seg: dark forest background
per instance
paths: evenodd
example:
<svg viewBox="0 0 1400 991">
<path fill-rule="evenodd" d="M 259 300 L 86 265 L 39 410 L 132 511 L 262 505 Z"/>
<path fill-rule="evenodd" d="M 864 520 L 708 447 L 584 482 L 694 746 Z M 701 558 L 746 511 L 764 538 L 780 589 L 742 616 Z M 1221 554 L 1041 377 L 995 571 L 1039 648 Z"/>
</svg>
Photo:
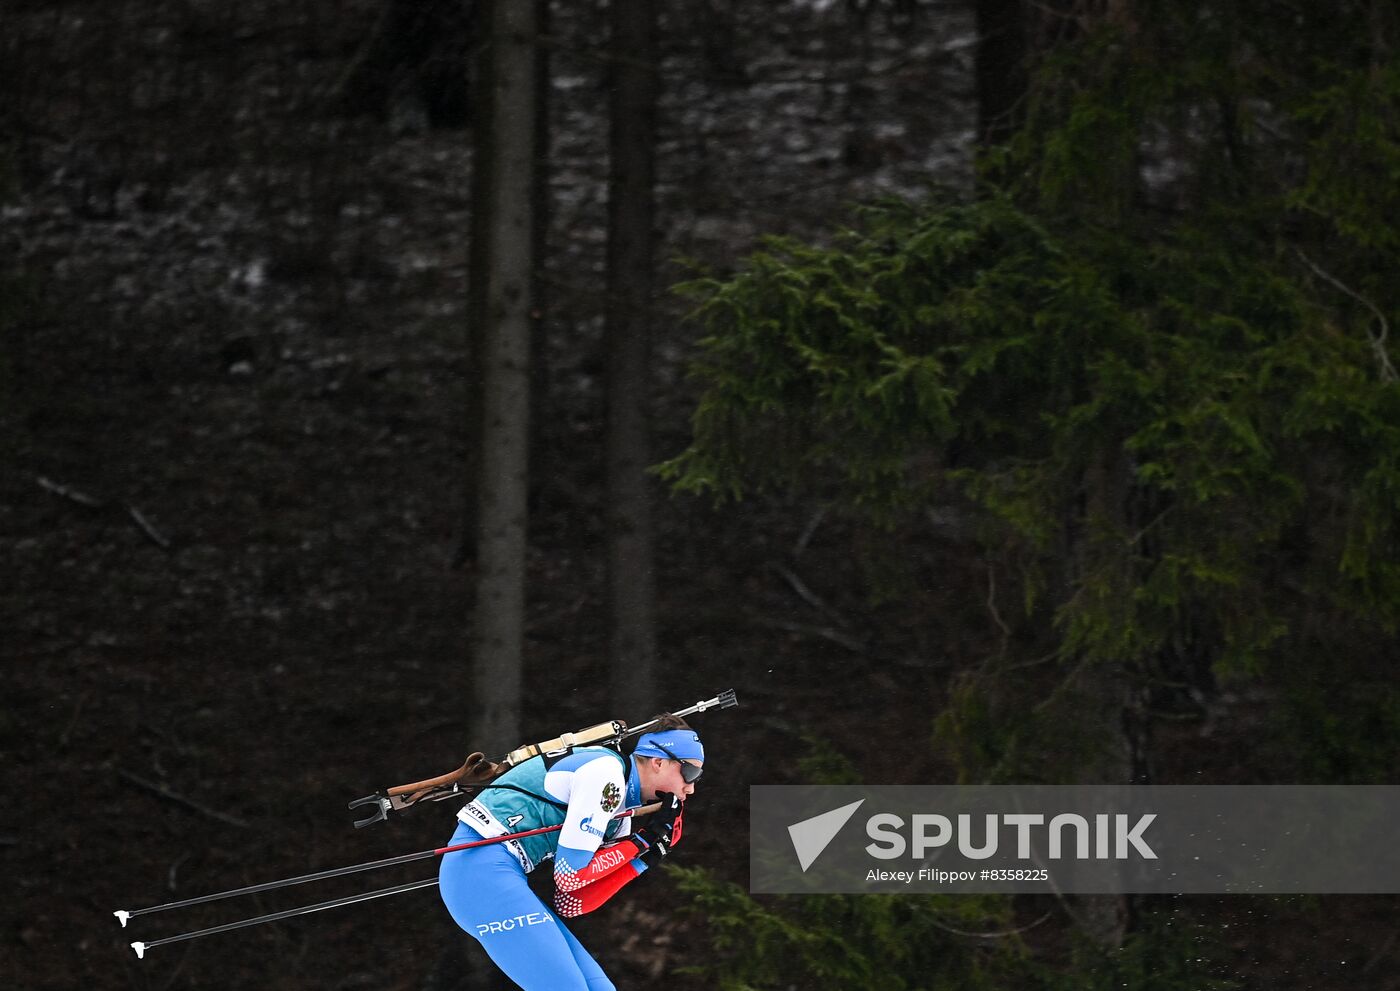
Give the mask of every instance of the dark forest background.
<svg viewBox="0 0 1400 991">
<path fill-rule="evenodd" d="M 653 873 L 574 928 L 621 988 L 1397 988 L 1397 897 L 963 898 L 748 898 L 747 786 L 804 782 L 1396 783 L 1400 712 L 1394 632 L 1400 616 L 1400 397 L 1388 333 L 1400 310 L 1400 14 L 1380 0 L 1318 5 L 1271 0 L 906 0 L 572 4 L 387 0 L 223 4 L 192 0 L 5 0 L 0 10 L 0 560 L 7 812 L 0 827 L 5 985 L 24 988 L 496 988 L 499 980 L 426 892 L 131 955 L 128 943 L 366 889 L 363 878 L 141 920 L 118 930 L 113 911 L 435 846 L 452 833 L 452 806 L 434 804 L 363 832 L 350 828 L 349 799 L 610 718 L 637 720 L 735 687 L 742 708 L 696 717 L 711 757 L 671 871 Z"/>
</svg>

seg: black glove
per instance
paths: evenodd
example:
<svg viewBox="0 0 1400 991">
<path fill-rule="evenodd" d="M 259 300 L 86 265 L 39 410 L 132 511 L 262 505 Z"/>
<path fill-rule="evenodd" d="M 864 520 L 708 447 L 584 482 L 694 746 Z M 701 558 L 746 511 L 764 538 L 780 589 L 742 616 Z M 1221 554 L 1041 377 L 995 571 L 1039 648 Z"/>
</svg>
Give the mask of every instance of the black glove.
<svg viewBox="0 0 1400 991">
<path fill-rule="evenodd" d="M 635 835 L 646 843 L 649 848 L 641 855 L 646 859 L 650 854 L 654 859 L 666 856 L 669 852 L 670 848 L 679 837 L 680 833 L 678 820 L 683 810 L 683 802 L 676 796 L 667 792 L 658 792 L 656 797 L 662 807 L 649 816 L 645 825 L 637 830 Z"/>
</svg>

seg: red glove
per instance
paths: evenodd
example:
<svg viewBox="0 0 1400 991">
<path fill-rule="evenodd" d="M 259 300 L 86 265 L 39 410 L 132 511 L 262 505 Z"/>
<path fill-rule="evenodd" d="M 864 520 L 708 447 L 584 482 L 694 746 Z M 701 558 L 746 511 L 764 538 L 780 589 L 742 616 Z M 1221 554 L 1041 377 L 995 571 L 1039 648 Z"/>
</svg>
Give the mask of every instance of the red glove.
<svg viewBox="0 0 1400 991">
<path fill-rule="evenodd" d="M 667 792 L 659 792 L 656 796 L 662 807 L 647 819 L 646 824 L 636 831 L 635 836 L 647 845 L 642 856 L 664 857 L 680 836 L 680 819 L 684 803 L 676 796 Z"/>
</svg>

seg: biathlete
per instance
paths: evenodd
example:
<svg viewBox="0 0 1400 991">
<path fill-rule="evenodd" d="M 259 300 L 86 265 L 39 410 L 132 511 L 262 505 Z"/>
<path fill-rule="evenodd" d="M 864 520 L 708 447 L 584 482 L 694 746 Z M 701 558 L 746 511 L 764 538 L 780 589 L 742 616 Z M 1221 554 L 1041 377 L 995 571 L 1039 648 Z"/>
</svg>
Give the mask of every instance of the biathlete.
<svg viewBox="0 0 1400 991">
<path fill-rule="evenodd" d="M 439 877 L 442 898 L 457 925 L 478 940 L 500 969 L 524 991 L 615 991 L 615 986 L 561 920 L 592 911 L 668 853 L 681 837 L 683 804 L 700 776 L 705 754 L 699 736 L 679 717 L 663 714 L 652 731 L 641 735 L 629 760 L 606 746 L 580 746 L 560 754 L 531 758 L 495 779 L 458 813 L 459 824 L 451 842 L 456 844 L 561 824 L 561 830 L 446 854 L 441 861 Z M 525 876 L 552 859 L 555 890 L 552 912 L 529 887 Z M 659 801 L 663 807 L 633 828 L 633 818 L 614 819 L 620 811 Z"/>
</svg>

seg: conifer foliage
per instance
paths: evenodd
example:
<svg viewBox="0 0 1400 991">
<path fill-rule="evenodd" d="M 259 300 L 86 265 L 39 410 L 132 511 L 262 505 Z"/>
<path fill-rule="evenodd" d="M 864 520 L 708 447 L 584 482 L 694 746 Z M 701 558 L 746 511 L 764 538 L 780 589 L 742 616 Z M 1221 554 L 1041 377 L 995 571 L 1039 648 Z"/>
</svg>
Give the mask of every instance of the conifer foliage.
<svg viewBox="0 0 1400 991">
<path fill-rule="evenodd" d="M 1382 782 L 1400 738 L 1400 696 L 1388 648 L 1400 619 L 1400 394 L 1388 332 L 1400 316 L 1400 71 L 1400 18 L 1391 5 L 1349 0 L 1324 6 L 1196 0 L 1167 4 L 1049 4 L 1066 22 L 1039 51 L 1019 130 L 985 156 L 987 182 L 975 192 L 869 206 L 826 247 L 773 237 L 731 273 L 686 284 L 706 333 L 694 372 L 703 386 L 689 446 L 660 469 L 676 488 L 725 500 L 817 491 L 847 511 L 908 532 L 936 505 L 972 511 L 986 559 L 1017 578 L 1016 642 L 1000 661 L 965 675 L 940 723 L 941 742 L 969 780 L 1070 782 L 1113 765 L 1084 758 L 1099 741 L 1062 742 L 1093 706 L 1123 707 L 1127 726 L 1150 722 L 1162 688 L 1182 679 L 1182 657 L 1194 658 L 1204 683 L 1248 677 L 1277 700 L 1295 757 L 1292 781 Z M 730 987 L 780 987 L 770 967 L 785 959 L 821 960 L 821 939 L 881 925 L 860 912 L 785 939 L 781 911 L 712 893 L 711 924 L 746 946 L 727 976 Z M 878 983 L 854 974 L 811 986 L 928 986 L 895 958 Z M 1060 691 L 1088 671 L 1108 672 L 1109 694 Z M 987 954 L 978 964 L 946 972 L 946 987 L 979 987 Z M 1033 693 L 1018 684 L 1037 653 L 1055 673 Z M 1123 944 L 1149 956 L 1163 946 L 1146 923 Z M 1203 973 L 1160 974 L 1159 986 L 1203 986 Z"/>
<path fill-rule="evenodd" d="M 1125 25 L 1111 22 L 1046 55 L 1025 127 L 999 155 L 996 172 L 1019 178 L 975 196 L 869 207 L 829 248 L 772 238 L 731 276 L 688 283 L 707 333 L 695 372 L 705 386 L 688 448 L 661 469 L 678 488 L 729 498 L 798 486 L 828 487 L 842 504 L 892 526 L 919 508 L 963 500 L 981 509 L 987 550 L 1019 568 L 1026 615 L 1070 662 L 1119 665 L 1150 676 L 1165 650 L 1188 639 L 1221 673 L 1286 673 L 1326 655 L 1347 656 L 1353 677 L 1390 680 L 1388 671 L 1364 670 L 1400 620 L 1400 393 L 1386 335 L 1400 307 L 1393 211 L 1400 146 L 1400 76 L 1372 59 L 1398 32 L 1363 3 L 1324 30 L 1307 15 L 1239 20 L 1235 6 L 1202 2 Z M 1400 699 L 1388 688 L 1373 696 L 1376 720 L 1400 728 Z M 1360 758 L 1338 769 L 1360 779 L 1380 769 Z M 1172 63 L 1161 51 L 1196 52 Z"/>
</svg>

